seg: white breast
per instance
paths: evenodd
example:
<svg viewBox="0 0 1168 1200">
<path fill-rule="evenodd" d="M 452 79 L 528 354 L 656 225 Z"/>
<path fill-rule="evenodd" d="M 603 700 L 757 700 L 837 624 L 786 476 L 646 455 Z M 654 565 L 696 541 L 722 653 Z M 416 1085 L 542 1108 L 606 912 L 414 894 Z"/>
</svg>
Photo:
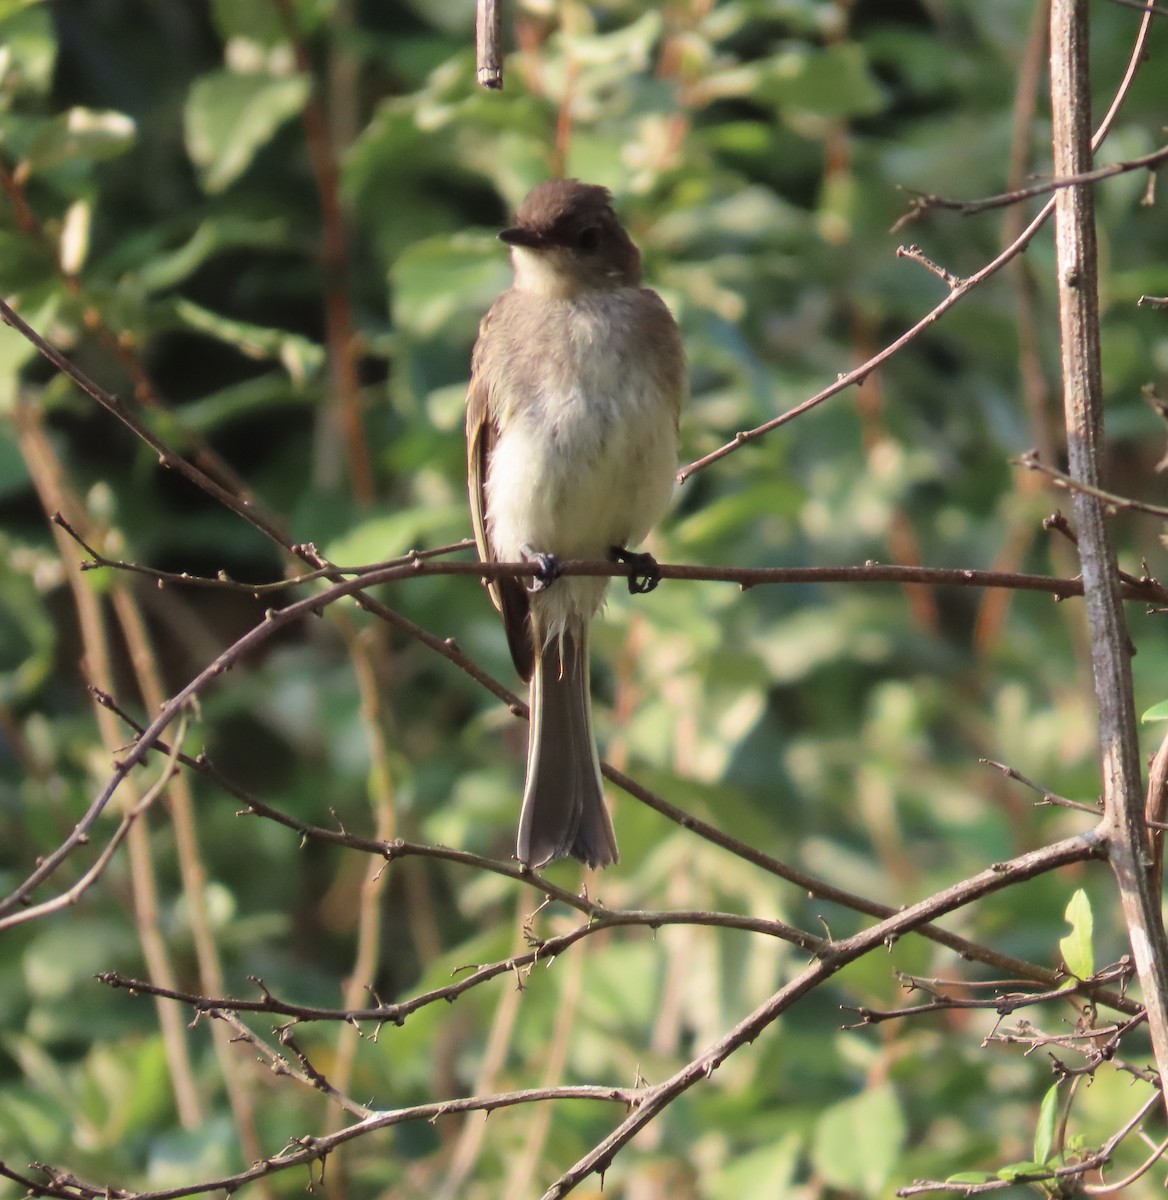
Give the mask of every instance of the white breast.
<svg viewBox="0 0 1168 1200">
<path fill-rule="evenodd" d="M 503 426 L 492 453 L 486 487 L 487 526 L 494 550 L 500 560 L 517 561 L 536 553 L 550 553 L 561 559 L 605 559 L 611 546 L 637 546 L 664 512 L 672 494 L 678 451 L 675 414 L 677 398 L 665 392 L 667 374 L 652 369 L 630 331 L 629 307 L 642 300 L 638 291 L 549 303 L 549 321 L 555 326 L 557 353 L 548 370 L 534 373 L 528 395 L 504 399 L 498 408 Z M 535 599 L 549 634 L 566 619 L 588 620 L 602 602 L 606 579 L 562 579 Z"/>
</svg>

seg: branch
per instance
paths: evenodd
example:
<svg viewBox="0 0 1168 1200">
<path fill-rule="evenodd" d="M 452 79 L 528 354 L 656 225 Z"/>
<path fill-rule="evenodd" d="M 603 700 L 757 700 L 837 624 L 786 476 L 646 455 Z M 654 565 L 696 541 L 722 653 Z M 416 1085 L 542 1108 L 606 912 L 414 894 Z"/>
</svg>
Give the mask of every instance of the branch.
<svg viewBox="0 0 1168 1200">
<path fill-rule="evenodd" d="M 909 1187 L 897 1189 L 897 1197 L 908 1197 L 927 1192 L 943 1191 L 959 1192 L 964 1196 L 973 1196 L 985 1192 L 1015 1188 L 1022 1183 L 1039 1183 L 1049 1180 L 1069 1180 L 1080 1178 L 1091 1170 L 1101 1169 L 1109 1162 L 1116 1148 L 1140 1123 L 1157 1103 L 1160 1094 L 1157 1090 L 1118 1131 L 1105 1141 L 1098 1151 L 1079 1162 L 1047 1171 L 1013 1174 L 1007 1177 L 988 1180 L 983 1183 L 920 1181 Z"/>
<path fill-rule="evenodd" d="M 1055 486 L 1070 492 L 1093 497 L 1103 502 L 1108 512 L 1123 511 L 1140 512 L 1168 519 L 1168 508 L 1124 497 L 1076 479 L 1069 475 L 1042 462 L 1034 451 L 1022 454 L 1017 461 L 1019 465 L 1049 477 Z"/>
<path fill-rule="evenodd" d="M 485 870 L 537 886 L 547 898 L 560 900 L 590 917 L 610 911 L 558 886 L 523 867 L 449 848 L 408 843 L 400 839 L 387 843 L 305 823 L 251 796 L 216 768 L 203 753 L 194 758 L 180 753 L 178 761 L 214 780 L 220 787 L 246 805 L 244 813 L 270 819 L 296 833 L 303 842 L 311 838 L 391 859 L 412 856 L 435 858 Z M 898 910 L 836 886 L 781 861 L 686 812 L 608 764 L 601 765 L 605 778 L 677 825 L 815 897 L 879 919 L 890 917 Z M 912 931 L 949 949 L 966 961 L 974 961 L 1027 980 L 1056 988 L 1064 978 L 1060 973 L 972 941 L 929 923 Z M 1142 1011 L 1138 1001 L 1092 982 L 1078 989 L 1096 1002 L 1131 1015 Z M 146 731 L 107 696 L 97 695 L 98 701 L 111 708 L 140 736 Z M 167 743 L 157 738 L 154 751 L 167 753 Z"/>
<path fill-rule="evenodd" d="M 946 198 L 935 194 L 915 194 L 909 211 L 893 225 L 892 232 L 899 232 L 904 225 L 934 209 L 951 210 L 963 215 L 970 215 L 1016 204 L 1037 196 L 1054 193 L 1061 189 L 1093 183 L 1136 170 L 1154 168 L 1168 160 L 1168 147 L 1162 147 L 1154 152 L 1099 168 L 1017 189 L 981 199 L 964 201 Z"/>
<path fill-rule="evenodd" d="M 635 1110 L 604 1139 L 583 1156 L 545 1192 L 542 1200 L 559 1200 L 592 1173 L 604 1174 L 618 1151 L 685 1091 L 708 1077 L 737 1050 L 752 1041 L 798 1001 L 852 961 L 926 923 L 1004 887 L 1068 864 L 1105 855 L 1106 848 L 1099 829 L 995 865 L 979 874 L 934 895 L 849 938 L 831 944 L 830 949 L 690 1063 L 662 1083 L 644 1091 Z"/>
<path fill-rule="evenodd" d="M 476 9 L 476 78 L 479 86 L 499 91 L 503 86 L 502 19 L 502 0 L 477 0 Z"/>
<path fill-rule="evenodd" d="M 559 1100 L 593 1100 L 635 1106 L 645 1089 L 592 1085 L 578 1085 L 519 1090 L 480 1097 L 467 1097 L 392 1110 L 373 1111 L 370 1116 L 332 1134 L 318 1138 L 310 1135 L 290 1139 L 284 1149 L 235 1174 L 172 1188 L 134 1192 L 86 1184 L 72 1175 L 42 1164 L 32 1166 L 50 1176 L 46 1184 L 19 1173 L 0 1161 L 0 1175 L 23 1185 L 31 1196 L 45 1196 L 68 1200 L 170 1200 L 220 1190 L 230 1195 L 246 1184 L 286 1169 L 324 1161 L 335 1148 L 374 1131 L 414 1121 L 434 1122 L 446 1116 L 477 1111 L 488 1113 L 517 1105 Z"/>
<path fill-rule="evenodd" d="M 737 433 L 733 440 L 680 469 L 676 478 L 683 484 L 696 473 L 748 443 L 785 424 L 854 384 L 860 385 L 871 372 L 892 358 L 950 310 L 969 292 L 999 271 L 1026 248 L 1054 211 L 1055 202 L 1052 198 L 1012 243 L 979 271 L 954 284 L 946 297 L 907 331 L 860 366 L 838 377 L 836 382 L 802 403 L 753 429 Z M 1097 149 L 1109 132 L 1132 85 L 1136 72 L 1144 60 L 1153 14 L 1146 8 L 1126 70 L 1110 106 L 1091 142 L 1092 149 Z"/>
<path fill-rule="evenodd" d="M 373 470 L 362 419 L 361 390 L 358 365 L 358 338 L 354 328 L 351 302 L 347 288 L 348 252 L 338 166 L 325 112 L 320 100 L 315 77 L 300 31 L 296 9 L 291 0 L 272 0 L 293 51 L 298 71 L 310 84 L 310 93 L 302 115 L 306 142 L 321 209 L 322 227 L 321 265 L 324 278 L 324 317 L 330 386 L 347 457 L 351 484 L 357 503 L 366 508 L 376 498 Z"/>
<path fill-rule="evenodd" d="M 1099 725 L 1106 827 L 1110 862 L 1116 879 L 1145 1004 L 1162 1090 L 1168 1092 L 1168 955 L 1158 895 L 1152 889 L 1130 658 L 1132 651 L 1117 585 L 1115 556 L 1108 535 L 1103 501 L 1078 489 L 1072 496 L 1085 594 Z M 1070 478 L 1087 489 L 1099 488 L 1103 447 L 1101 351 L 1099 337 L 1098 272 L 1093 194 L 1091 186 L 1079 183 L 1056 194 L 1056 239 L 1065 413 Z M 1053 0 L 1051 12 L 1051 73 L 1054 163 L 1057 174 L 1071 178 L 1090 168 L 1089 14 L 1086 0 Z"/>
<path fill-rule="evenodd" d="M 470 989 L 496 977 L 526 971 L 540 962 L 549 963 L 575 943 L 598 932 L 620 927 L 642 927 L 652 930 L 675 925 L 716 927 L 763 934 L 788 941 L 807 953 L 821 953 L 829 944 L 823 939 L 780 921 L 702 910 L 612 911 L 570 894 L 555 897 L 576 902 L 572 905 L 590 913 L 588 922 L 557 936 L 535 939 L 532 951 L 490 963 L 455 969 L 455 974 L 467 969 L 473 973 L 451 984 L 422 993 L 406 1001 L 363 1008 L 328 1008 L 298 1004 L 278 999 L 257 979 L 252 979 L 261 989 L 261 997 L 253 1000 L 213 997 L 164 987 L 125 977 L 117 972 L 100 972 L 95 979 L 112 988 L 187 1004 L 198 1013 L 262 1013 L 287 1017 L 297 1022 L 333 1021 L 354 1024 L 362 1022 L 400 1026 L 415 1012 L 438 1001 L 452 1002 Z M 546 884 L 533 879 L 542 889 Z"/>
</svg>

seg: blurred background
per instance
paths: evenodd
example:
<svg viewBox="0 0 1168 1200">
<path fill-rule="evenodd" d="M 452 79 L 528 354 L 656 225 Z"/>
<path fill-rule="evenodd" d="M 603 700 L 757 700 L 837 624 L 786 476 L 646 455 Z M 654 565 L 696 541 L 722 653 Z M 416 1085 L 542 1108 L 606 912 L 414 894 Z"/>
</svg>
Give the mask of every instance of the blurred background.
<svg viewBox="0 0 1168 1200">
<path fill-rule="evenodd" d="M 559 173 L 607 185 L 684 333 L 692 376 L 682 455 L 691 461 L 815 393 L 898 336 L 946 295 L 940 278 L 894 252 L 911 241 L 957 277 L 976 272 L 1016 236 L 1043 200 L 969 217 L 938 210 L 892 233 L 917 192 L 976 199 L 1050 171 L 1044 6 L 955 0 L 697 0 L 506 5 L 506 89 L 475 89 L 472 3 L 338 0 L 0 0 L 0 295 L 160 438 L 252 504 L 272 529 L 351 566 L 469 537 L 462 421 L 476 323 L 511 276 L 497 233 L 532 184 Z M 593 679 L 602 756 L 701 819 L 822 879 L 891 906 L 913 902 L 996 861 L 1092 825 L 1090 815 L 1049 807 L 978 760 L 1000 759 L 1052 791 L 1091 805 L 1100 791 L 1083 606 L 1035 595 L 867 585 L 760 587 L 670 582 L 645 599 L 613 593 L 594 635 Z M 255 995 L 254 975 L 282 999 L 346 1008 L 406 998 L 519 949 L 540 895 L 501 876 L 421 857 L 385 865 L 251 816 L 212 782 L 187 773 L 73 908 L 0 932 L 0 1159 L 54 1163 L 96 1183 L 141 1191 L 213 1179 L 342 1120 L 321 1095 L 273 1074 L 221 1024 L 96 983 L 110 969 L 202 994 Z M 83 553 L 45 519 L 57 509 L 103 554 L 158 569 L 263 583 L 296 571 L 276 543 L 180 476 L 9 329 L 0 328 L 0 893 L 11 892 L 84 814 L 133 732 L 86 694 L 93 681 L 140 721 L 289 595 L 177 586 L 113 570 L 78 572 Z M 692 477 L 649 547 L 662 561 L 747 567 L 887 563 L 1076 574 L 1073 546 L 1041 523 L 1066 497 L 1011 463 L 1028 448 L 1062 464 L 1053 238 L 1049 232 L 864 383 Z M 906 1004 L 895 971 L 986 980 L 992 973 L 911 937 L 814 993 L 653 1124 L 607 1173 L 605 1196 L 725 1199 L 888 1195 L 897 1185 L 1030 1158 L 1050 1056 L 983 1042 L 996 1016 L 958 1011 L 849 1031 L 846 1006 Z M 242 787 L 297 821 L 509 857 L 521 791 L 526 727 L 480 685 L 420 643 L 342 602 L 276 636 L 202 696 L 185 738 Z M 330 1079 L 378 1108 L 557 1082 L 658 1083 L 717 1038 L 804 964 L 806 955 L 758 934 L 684 926 L 591 937 L 524 984 L 507 975 L 393 1028 L 303 1025 L 296 1037 Z M 624 1112 L 577 1102 L 403 1126 L 359 1140 L 330 1158 L 321 1189 L 335 1197 L 535 1196 L 621 1119 Z M 1156 501 L 1166 429 L 1144 392 L 1166 386 L 1168 326 L 1137 297 L 1168 292 L 1164 203 L 1135 172 L 1098 187 L 1109 487 Z M 610 788 L 622 863 L 588 885 L 611 907 L 712 909 L 774 917 L 842 937 L 870 921 L 750 867 Z M 948 927 L 1049 968 L 1058 965 L 1066 902 L 1082 886 L 1093 901 L 1097 967 L 1128 952 L 1105 866 L 1048 876 L 977 904 Z M 474 576 L 413 578 L 378 597 L 516 688 L 499 620 Z M 1163 136 L 1163 21 L 1099 161 L 1146 155 Z M 1126 68 L 1140 14 L 1102 2 L 1091 9 L 1096 113 L 1103 113 Z M 1139 1104 L 1125 1075 L 1103 1073 L 1076 1094 L 1066 1136 L 1096 1146 Z M 1138 709 L 1165 699 L 1168 648 L 1153 616 L 1129 604 Z M 1112 521 L 1124 568 L 1165 575 L 1158 522 L 1124 513 Z M 95 846 L 158 772 L 155 765 L 97 823 Z M 300 1195 L 304 1172 L 288 1171 L 246 1194 Z M 542 936 L 571 927 L 579 917 L 556 905 L 532 919 Z M 93 848 L 73 855 L 57 878 L 67 887 L 93 862 Z M 1076 1012 L 1052 1007 L 1030 1019 L 1061 1033 Z M 576 889 L 580 868 L 561 863 L 550 876 Z"/>
</svg>

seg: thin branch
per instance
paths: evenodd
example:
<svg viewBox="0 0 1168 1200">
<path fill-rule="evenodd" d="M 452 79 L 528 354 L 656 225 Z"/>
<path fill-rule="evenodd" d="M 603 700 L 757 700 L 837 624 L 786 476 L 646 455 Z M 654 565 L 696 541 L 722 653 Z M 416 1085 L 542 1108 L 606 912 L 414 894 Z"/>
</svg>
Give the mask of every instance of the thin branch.
<svg viewBox="0 0 1168 1200">
<path fill-rule="evenodd" d="M 1014 1188 L 1023 1183 L 1039 1183 L 1049 1180 L 1079 1179 L 1089 1171 L 1100 1169 L 1108 1163 L 1115 1150 L 1148 1114 L 1161 1098 L 1158 1089 L 1118 1131 L 1106 1140 L 1097 1152 L 1076 1163 L 1046 1171 L 1018 1174 L 979 1183 L 951 1181 L 921 1181 L 897 1190 L 897 1197 L 906 1197 L 928 1192 L 959 1192 L 966 1196 L 978 1195 L 986 1192 Z"/>
<path fill-rule="evenodd" d="M 1033 450 L 1018 457 L 1017 463 L 1025 468 L 1042 473 L 1051 479 L 1055 486 L 1073 493 L 1090 496 L 1102 501 L 1110 511 L 1131 511 L 1144 513 L 1168 519 L 1168 508 L 1132 499 L 1108 492 L 1099 487 L 1081 481 L 1041 461 Z"/>
<path fill-rule="evenodd" d="M 360 1119 L 368 1118 L 374 1111 L 352 1099 L 335 1087 L 311 1063 L 307 1056 L 298 1045 L 287 1026 L 278 1032 L 281 1044 L 288 1046 L 297 1057 L 301 1065 L 299 1069 L 292 1066 L 285 1057 L 271 1047 L 232 1012 L 214 1008 L 200 1010 L 211 1018 L 224 1022 L 234 1033 L 232 1041 L 249 1045 L 255 1050 L 260 1060 L 266 1063 L 275 1075 L 289 1077 L 325 1095 L 332 1100 L 344 1111 Z"/>
<path fill-rule="evenodd" d="M 798 405 L 752 429 L 738 432 L 731 441 L 681 468 L 676 476 L 682 485 L 695 474 L 748 443 L 780 427 L 853 385 L 861 385 L 870 373 L 893 357 L 935 323 L 971 291 L 999 271 L 1026 248 L 1054 212 L 1055 202 L 1052 198 L 1018 236 L 997 256 L 977 272 L 967 277 L 929 312 L 882 350 L 851 371 L 841 374 L 833 384 Z M 1146 9 L 1125 72 L 1109 108 L 1091 141 L 1092 149 L 1097 149 L 1107 136 L 1134 81 L 1135 75 L 1144 59 L 1151 27 L 1152 13 Z"/>
<path fill-rule="evenodd" d="M 845 1028 L 856 1028 L 934 1012 L 957 1010 L 991 1010 L 1003 1017 L 1023 1008 L 1057 999 L 1071 998 L 1079 993 L 1079 981 L 1072 979 L 1065 986 L 1041 992 L 1004 994 L 991 997 L 960 997 L 941 995 L 929 1002 L 889 1010 L 874 1009 L 864 1006 L 842 1006 L 843 1010 L 855 1013 L 859 1019 Z"/>
<path fill-rule="evenodd" d="M 1095 183 L 1119 175 L 1142 169 L 1153 169 L 1168 160 L 1168 147 L 1162 147 L 1148 154 L 1073 175 L 1062 177 L 977 200 L 955 200 L 932 194 L 915 194 L 909 211 L 894 224 L 891 231 L 896 233 L 906 224 L 934 209 L 950 210 L 963 215 L 971 215 L 1020 203 L 1037 196 L 1051 194 L 1061 189 Z"/>
<path fill-rule="evenodd" d="M 1076 861 L 1102 856 L 1106 848 L 1098 830 L 1042 848 L 993 867 L 909 907 L 857 934 L 832 944 L 828 950 L 711 1046 L 668 1079 L 643 1093 L 635 1110 L 606 1137 L 585 1154 L 545 1192 L 542 1200 L 559 1200 L 592 1173 L 603 1174 L 619 1150 L 690 1087 L 707 1078 L 736 1051 L 753 1040 L 798 1001 L 852 961 L 922 925 L 992 892 Z"/>
<path fill-rule="evenodd" d="M 1101 816 L 1103 811 L 1102 802 L 1093 805 L 1075 801 L 1052 793 L 1010 766 L 992 759 L 982 758 L 979 762 L 993 767 L 998 770 L 1007 778 L 1017 781 L 1038 794 L 1040 798 L 1034 806 L 1055 806 L 1083 812 L 1096 817 Z"/>
<path fill-rule="evenodd" d="M 237 496 L 204 471 L 190 463 L 153 432 L 117 396 L 98 385 L 28 324 L 4 299 L 0 297 L 0 320 L 24 336 L 44 358 L 76 384 L 81 390 L 124 425 L 156 453 L 160 467 L 176 471 L 196 487 L 245 520 L 275 543 L 287 550 L 292 551 L 282 530 L 254 504 L 249 496 Z"/>
<path fill-rule="evenodd" d="M 74 884 L 54 897 L 34 906 L 19 908 L 0 921 L 0 930 L 30 921 L 61 910 L 77 903 L 101 876 L 138 818 L 163 794 L 177 770 L 177 749 L 185 736 L 187 718 L 184 706 L 179 712 L 179 728 L 174 747 L 167 756 L 162 770 L 155 782 L 137 802 L 126 812 L 96 859 Z M 80 833 L 77 825 L 63 846 L 73 847 L 89 843 L 88 825 Z M 52 856 L 63 862 L 64 857 L 59 846 Z M 7 907 L 8 899 L 1 903 Z"/>
<path fill-rule="evenodd" d="M 257 999 L 212 997 L 124 977 L 118 972 L 100 972 L 95 979 L 109 987 L 136 995 L 148 995 L 186 1004 L 199 1013 L 261 1013 L 285 1017 L 298 1022 L 335 1022 L 403 1025 L 410 1015 L 438 1001 L 452 1002 L 467 991 L 501 975 L 511 975 L 551 961 L 581 939 L 615 928 L 645 928 L 653 930 L 671 926 L 700 926 L 729 929 L 777 937 L 812 955 L 826 952 L 828 941 L 780 921 L 705 910 L 667 910 L 655 911 L 609 910 L 568 893 L 567 900 L 575 901 L 573 906 L 591 913 L 588 922 L 559 935 L 535 940 L 532 950 L 490 963 L 460 969 L 472 972 L 461 979 L 398 1003 L 355 1007 L 333 1008 L 299 1004 L 279 999 L 257 981 L 262 993 Z"/>
<path fill-rule="evenodd" d="M 325 336 L 331 396 L 343 440 L 353 494 L 360 506 L 369 506 L 375 498 L 373 471 L 362 419 L 358 354 L 359 342 L 354 327 L 348 287 L 348 250 L 338 168 L 328 122 L 320 99 L 313 70 L 301 36 L 296 9 L 291 0 L 272 0 L 291 46 L 299 73 L 310 83 L 310 92 L 302 114 L 305 138 L 320 205 L 322 226 L 321 266 L 323 277 Z"/>
<path fill-rule="evenodd" d="M 1125 1190 L 1145 1174 L 1159 1161 L 1163 1158 L 1168 1148 L 1168 1139 L 1164 1139 L 1153 1151 L 1142 1164 L 1123 1178 L 1111 1184 L 1099 1185 L 1083 1185 L 1082 1191 L 1085 1195 L 1098 1196 L 1111 1195 Z M 1167 11 L 1161 15 L 1168 15 Z"/>
<path fill-rule="evenodd" d="M 349 567 L 331 564 L 327 567 L 273 581 L 253 583 L 231 579 L 224 570 L 213 576 L 201 576 L 186 572 L 168 572 L 123 560 L 111 559 L 88 543 L 59 511 L 52 515 L 52 522 L 65 531 L 91 558 L 78 564 L 83 571 L 108 569 L 138 574 L 155 581 L 160 587 L 167 584 L 204 588 L 215 588 L 241 592 L 257 597 L 282 591 L 322 579 L 333 580 L 337 577 L 360 577 L 391 566 L 407 565 L 471 549 L 476 545 L 471 538 L 443 546 L 422 550 L 410 550 L 407 554 L 377 563 Z"/>
<path fill-rule="evenodd" d="M 195 757 L 180 754 L 178 761 L 208 777 L 247 807 L 242 812 L 275 821 L 296 833 L 302 842 L 315 839 L 391 859 L 413 855 L 438 858 L 533 883 L 550 898 L 558 899 L 588 915 L 609 910 L 595 906 L 512 863 L 506 863 L 447 848 L 411 844 L 398 839 L 388 844 L 337 830 L 321 828 L 291 817 L 250 795 L 221 772 L 203 753 Z M 610 782 L 689 832 L 788 882 L 807 894 L 880 919 L 893 915 L 898 910 L 847 891 L 789 865 L 693 816 L 608 764 L 602 764 L 603 774 Z M 914 931 L 970 961 L 975 961 L 1034 983 L 1057 986 L 1062 978 L 1060 973 L 969 940 L 930 924 Z M 1142 1011 L 1137 1001 L 1090 984 L 1087 989 L 1092 999 L 1115 1010 L 1134 1014 Z M 112 709 L 141 737 L 146 730 L 108 696 L 98 696 L 99 701 Z M 167 743 L 158 737 L 154 750 L 166 753 Z"/>
<path fill-rule="evenodd" d="M 995 588 L 1046 593 L 1059 600 L 1083 595 L 1082 580 L 1021 573 L 878 563 L 871 560 L 861 565 L 837 567 L 733 567 L 658 563 L 660 579 L 733 583 L 745 590 L 756 586 L 842 583 L 923 584 L 935 587 Z M 331 564 L 289 580 L 255 584 L 191 574 L 162 572 L 133 563 L 109 559 L 83 540 L 58 513 L 52 518 L 92 556 L 83 569 L 103 567 L 143 574 L 160 582 L 194 586 L 221 587 L 261 595 L 324 578 L 337 584 L 346 577 L 366 588 L 421 575 L 466 575 L 484 578 L 533 578 L 541 568 L 532 563 L 436 562 L 436 558 L 474 546 L 470 539 L 430 550 L 414 551 L 383 563 L 346 567 Z M 627 578 L 635 566 L 603 560 L 569 560 L 562 563 L 562 574 L 571 576 Z M 1168 603 L 1168 588 L 1151 577 L 1122 576 L 1122 598 L 1150 603 Z M 299 556 L 320 558 L 310 543 L 295 547 Z M 329 590 L 319 594 L 330 602 L 342 595 L 354 595 L 352 586 L 339 593 Z M 358 596 L 362 607 L 377 609 L 370 597 Z"/>
<path fill-rule="evenodd" d="M 122 367 L 131 382 L 134 400 L 145 409 L 167 414 L 186 452 L 191 454 L 199 470 L 206 473 L 235 496 L 239 504 L 254 511 L 259 509 L 260 502 L 243 479 L 207 441 L 201 433 L 183 422 L 165 405 L 141 360 L 139 348 L 132 331 L 112 327 L 103 315 L 94 299 L 88 295 L 80 277 L 62 265 L 60 249 L 37 218 L 24 191 L 24 182 L 0 160 L 0 186 L 8 196 L 23 232 L 36 240 L 51 259 L 66 291 L 82 308 L 85 329 L 96 332 L 102 342 Z"/>
<path fill-rule="evenodd" d="M 377 1130 L 417 1121 L 435 1122 L 446 1116 L 478 1111 L 488 1113 L 513 1106 L 561 1100 L 596 1100 L 630 1107 L 636 1105 L 646 1089 L 593 1085 L 575 1085 L 497 1093 L 489 1096 L 457 1098 L 393 1110 L 373 1111 L 370 1116 L 328 1136 L 306 1136 L 290 1139 L 284 1149 L 235 1174 L 177 1187 L 133 1192 L 84 1183 L 71 1174 L 38 1163 L 33 1168 L 44 1171 L 49 1177 L 47 1182 L 38 1181 L 0 1162 L 0 1175 L 23 1185 L 31 1196 L 55 1197 L 59 1200 L 174 1200 L 219 1190 L 231 1195 L 244 1185 L 288 1169 L 322 1161 L 339 1146 Z"/>
</svg>

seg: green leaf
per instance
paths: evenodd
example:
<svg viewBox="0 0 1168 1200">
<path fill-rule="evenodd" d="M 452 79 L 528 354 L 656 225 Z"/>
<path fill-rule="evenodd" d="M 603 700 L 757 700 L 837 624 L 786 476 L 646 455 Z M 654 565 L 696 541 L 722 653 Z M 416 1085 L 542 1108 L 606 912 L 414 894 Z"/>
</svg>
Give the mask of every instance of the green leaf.
<svg viewBox="0 0 1168 1200">
<path fill-rule="evenodd" d="M 1041 1104 L 1034 1140 L 1033 1157 L 1036 1162 L 1046 1163 L 1050 1158 L 1058 1122 L 1059 1106 L 1059 1087 L 1057 1082 L 1048 1089 Z"/>
<path fill-rule="evenodd" d="M 398 258 L 391 275 L 394 294 L 393 313 L 395 325 L 421 339 L 435 336 L 456 323 L 464 334 L 471 333 L 492 301 L 508 283 L 507 258 L 496 238 L 478 234 L 461 234 L 449 237 L 437 237 L 416 244 Z"/>
<path fill-rule="evenodd" d="M 892 1087 L 880 1085 L 826 1109 L 816 1124 L 811 1156 L 816 1168 L 830 1184 L 839 1188 L 875 1196 L 882 1189 L 899 1155 L 905 1139 L 906 1125 L 898 1097 Z"/>
<path fill-rule="evenodd" d="M 865 49 L 853 43 L 843 43 L 822 49 L 793 41 L 772 57 L 711 72 L 703 84 L 702 97 L 709 100 L 736 97 L 749 97 L 754 101 L 768 101 L 796 117 L 801 115 L 832 119 L 873 115 L 885 108 L 885 93 L 870 70 Z"/>
<path fill-rule="evenodd" d="M 40 0 L 0 0 L 0 21 L 4 21 L 15 15 L 23 10 L 31 7 L 36 4 L 40 3 Z"/>
<path fill-rule="evenodd" d="M 1065 918 L 1072 928 L 1072 932 L 1060 940 L 1060 949 L 1067 968 L 1077 979 L 1089 979 L 1094 973 L 1093 930 L 1093 915 L 1089 899 L 1083 889 L 1077 889 L 1068 904 L 1065 913 Z"/>
<path fill-rule="evenodd" d="M 259 149 L 268 143 L 279 127 L 302 110 L 310 91 L 309 79 L 300 75 L 278 78 L 263 74 L 245 74 L 228 71 L 219 71 L 200 77 L 191 88 L 184 113 L 186 146 L 205 190 L 212 194 L 222 192 L 248 168 Z"/>
<path fill-rule="evenodd" d="M 367 565 L 398 557 L 433 540 L 435 534 L 441 539 L 456 539 L 467 533 L 465 509 L 461 504 L 456 507 L 429 505 L 425 507 L 409 508 L 397 513 L 367 520 L 327 545 L 326 558 L 342 566 Z"/>
<path fill-rule="evenodd" d="M 303 381 L 318 369 L 324 362 L 324 350 L 311 340 L 284 330 L 263 327 L 225 317 L 185 299 L 175 299 L 173 311 L 182 323 L 193 329 L 235 346 L 242 353 L 249 357 L 259 359 L 278 359 L 293 380 Z"/>
<path fill-rule="evenodd" d="M 212 17 L 222 39 L 241 38 L 267 46 L 287 41 L 288 32 L 281 11 L 281 6 L 269 0 L 212 0 Z M 335 4 L 313 0 L 294 0 L 293 24 L 300 35 L 310 32 L 324 16 L 323 8 L 334 8 Z"/>
<path fill-rule="evenodd" d="M 256 249 L 287 250 L 289 238 L 287 222 L 280 218 L 258 220 L 226 214 L 202 222 L 184 244 L 171 251 L 154 254 L 146 261 L 135 277 L 138 283 L 148 291 L 157 291 L 173 287 L 187 278 L 214 256 L 233 249 Z"/>
<path fill-rule="evenodd" d="M 52 18 L 47 5 L 30 4 L 28 0 L 0 0 L 0 109 L 4 108 L 13 96 L 22 92 L 44 94 L 50 90 L 57 53 L 57 43 Z"/>
<path fill-rule="evenodd" d="M 1141 717 L 1141 721 L 1146 723 L 1150 722 L 1168 720 L 1168 700 L 1164 700 L 1154 705 L 1143 713 Z"/>
<path fill-rule="evenodd" d="M 1050 1169 L 1043 1163 L 1028 1161 L 1023 1161 L 1001 1167 L 996 1173 L 997 1178 L 1005 1180 L 1016 1180 L 1023 1177 L 1037 1175 L 1044 1176 L 1050 1174 Z"/>
<path fill-rule="evenodd" d="M 732 1156 L 710 1184 L 708 1194 L 710 1200 L 772 1200 L 791 1191 L 802 1149 L 803 1137 L 798 1133 L 790 1132 L 772 1143 L 766 1143 L 754 1150 Z"/>
<path fill-rule="evenodd" d="M 23 154 L 23 165 L 31 175 L 67 164 L 71 165 L 80 160 L 96 161 L 115 157 L 126 151 L 133 143 L 136 131 L 135 122 L 124 113 L 75 107 L 40 124 Z"/>
</svg>

